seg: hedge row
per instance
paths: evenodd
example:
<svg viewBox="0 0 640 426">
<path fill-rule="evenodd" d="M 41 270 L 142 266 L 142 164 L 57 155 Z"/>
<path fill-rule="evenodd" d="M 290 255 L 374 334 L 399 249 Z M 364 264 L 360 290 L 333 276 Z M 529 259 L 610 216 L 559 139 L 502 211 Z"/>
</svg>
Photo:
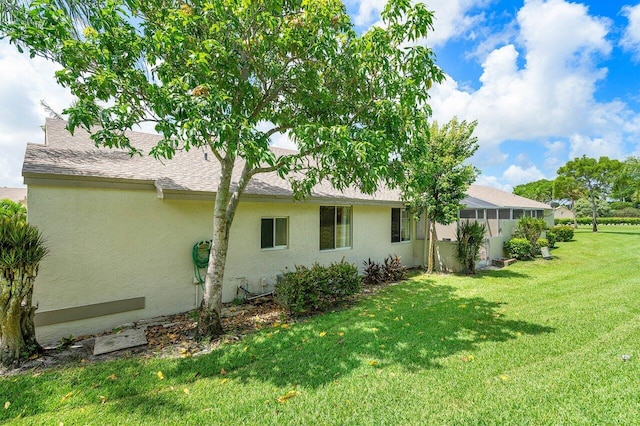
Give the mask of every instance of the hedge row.
<svg viewBox="0 0 640 426">
<path fill-rule="evenodd" d="M 597 223 L 600 225 L 640 225 L 640 217 L 602 217 L 597 219 Z M 576 222 L 580 225 L 592 225 L 592 218 L 588 217 L 578 217 Z M 562 219 L 555 218 L 555 224 L 573 224 L 573 218 L 560 218 Z"/>
</svg>

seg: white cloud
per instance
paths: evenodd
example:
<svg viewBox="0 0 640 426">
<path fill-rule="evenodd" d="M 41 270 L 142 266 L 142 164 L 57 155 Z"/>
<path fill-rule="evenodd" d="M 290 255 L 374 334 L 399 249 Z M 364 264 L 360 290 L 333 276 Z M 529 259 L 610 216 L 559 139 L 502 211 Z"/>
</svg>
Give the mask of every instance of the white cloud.
<svg viewBox="0 0 640 426">
<path fill-rule="evenodd" d="M 613 48 L 607 37 L 612 24 L 610 20 L 591 16 L 585 5 L 559 0 L 527 0 L 517 14 L 517 26 L 507 26 L 518 31 L 516 42 L 500 46 L 487 54 L 482 63 L 481 87 L 476 90 L 462 87 L 450 77 L 443 83 L 432 88 L 430 104 L 434 112 L 434 119 L 444 122 L 455 116 L 468 120 L 479 120 L 475 133 L 479 140 L 480 148 L 473 161 L 481 169 L 495 166 L 501 161 L 506 162 L 507 156 L 500 154 L 500 144 L 515 140 L 543 144 L 547 149 L 543 164 L 537 164 L 550 174 L 574 155 L 608 156 L 619 159 L 624 153 L 625 141 L 632 146 L 640 138 L 640 114 L 630 109 L 627 103 L 617 99 L 609 102 L 598 102 L 594 96 L 599 82 L 605 78 L 608 70 L 598 63 L 609 56 Z M 501 175 L 481 178 L 493 186 L 512 185 L 543 178 L 544 173 L 521 158 Z"/>
<path fill-rule="evenodd" d="M 386 0 L 364 0 L 349 2 L 357 5 L 357 12 L 353 18 L 354 24 L 357 26 L 370 26 L 377 22 L 380 18 L 380 14 L 384 8 L 387 2 Z"/>
<path fill-rule="evenodd" d="M 624 6 L 622 9 L 622 14 L 626 16 L 629 22 L 629 23 L 619 44 L 626 50 L 632 52 L 636 61 L 640 61 L 640 4 L 633 6 Z"/>
<path fill-rule="evenodd" d="M 443 45 L 449 40 L 465 34 L 473 39 L 474 33 L 473 28 L 483 21 L 484 17 L 480 14 L 472 14 L 472 10 L 477 7 L 486 4 L 488 1 L 478 0 L 433 0 L 427 3 L 427 8 L 435 12 L 434 31 L 428 35 L 427 39 L 429 46 L 436 46 Z"/>
<path fill-rule="evenodd" d="M 489 4 L 491 0 L 431 0 L 426 5 L 428 9 L 434 12 L 434 31 L 430 32 L 427 38 L 427 42 L 431 47 L 443 45 L 449 40 L 464 35 L 473 39 L 475 33 L 474 28 L 484 19 L 482 14 L 473 14 L 473 9 Z M 357 10 L 352 20 L 356 26 L 365 27 L 379 24 L 380 15 L 386 4 L 387 0 L 355 0 L 347 3 L 354 6 Z"/>
<path fill-rule="evenodd" d="M 510 165 L 504 172 L 502 177 L 502 181 L 512 186 L 515 186 L 524 183 L 545 179 L 545 175 L 534 165 L 525 168 L 520 166 Z"/>
<path fill-rule="evenodd" d="M 475 184 L 480 185 L 492 187 L 508 192 L 512 192 L 513 188 L 511 185 L 502 183 L 500 179 L 494 176 L 489 176 L 481 175 L 476 179 Z"/>
<path fill-rule="evenodd" d="M 555 174 L 558 168 L 565 164 L 567 159 L 566 156 L 567 155 L 566 146 L 565 142 L 561 141 L 548 141 L 544 143 L 546 150 L 544 157 L 543 169 L 553 172 Z"/>
<path fill-rule="evenodd" d="M 0 41 L 0 100 L 0 176 L 0 186 L 22 186 L 21 169 L 25 150 L 27 142 L 43 143 L 44 135 L 39 126 L 43 124 L 47 114 L 40 104 L 40 100 L 44 100 L 55 110 L 60 112 L 71 103 L 72 98 L 69 92 L 57 85 L 53 77 L 57 65 L 40 58 L 29 59 L 28 55 L 20 54 L 14 46 L 10 46 L 7 41 Z"/>
<path fill-rule="evenodd" d="M 584 135 L 576 134 L 569 137 L 570 145 L 569 159 L 573 159 L 580 156 L 585 155 L 588 157 L 597 158 L 601 156 L 607 156 L 611 158 L 622 159 L 624 156 L 624 149 L 621 137 L 619 134 L 612 134 L 601 138 L 591 137 Z"/>
</svg>

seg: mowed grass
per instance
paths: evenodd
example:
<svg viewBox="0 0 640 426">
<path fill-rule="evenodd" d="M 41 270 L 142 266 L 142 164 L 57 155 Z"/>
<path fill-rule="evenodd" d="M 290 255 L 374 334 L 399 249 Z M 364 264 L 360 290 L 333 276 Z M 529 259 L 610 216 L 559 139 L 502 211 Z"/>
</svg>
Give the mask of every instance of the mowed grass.
<svg viewBox="0 0 640 426">
<path fill-rule="evenodd" d="M 597 235 L 580 228 L 573 242 L 559 244 L 552 261 L 519 262 L 502 270 L 483 272 L 474 277 L 421 275 L 361 301 L 347 309 L 260 331 L 239 343 L 227 344 L 209 355 L 185 359 L 163 360 L 128 359 L 0 379 L 0 420 L 28 424 L 209 424 L 278 425 L 571 424 L 639 424 L 640 416 L 640 227 L 603 227 Z M 632 357 L 623 362 L 622 354 Z"/>
</svg>

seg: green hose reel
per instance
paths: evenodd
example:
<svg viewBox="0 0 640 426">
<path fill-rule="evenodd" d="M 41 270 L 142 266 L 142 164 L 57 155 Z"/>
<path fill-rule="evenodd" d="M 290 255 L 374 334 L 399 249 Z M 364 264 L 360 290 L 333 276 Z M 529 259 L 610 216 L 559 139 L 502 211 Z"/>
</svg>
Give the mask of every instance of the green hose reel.
<svg viewBox="0 0 640 426">
<path fill-rule="evenodd" d="M 209 257 L 212 241 L 210 240 L 204 240 L 197 243 L 193 246 L 192 253 L 192 258 L 194 265 L 194 275 L 198 282 L 204 290 L 204 284 L 205 280 L 201 273 L 200 269 L 206 269 L 208 265 Z"/>
</svg>

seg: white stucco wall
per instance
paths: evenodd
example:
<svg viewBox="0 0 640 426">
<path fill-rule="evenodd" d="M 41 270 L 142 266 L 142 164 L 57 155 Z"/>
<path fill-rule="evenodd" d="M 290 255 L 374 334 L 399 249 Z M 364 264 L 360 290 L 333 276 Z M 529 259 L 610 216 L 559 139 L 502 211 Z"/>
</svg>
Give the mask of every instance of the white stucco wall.
<svg viewBox="0 0 640 426">
<path fill-rule="evenodd" d="M 196 307 L 201 296 L 200 285 L 194 285 L 191 252 L 195 242 L 211 238 L 213 202 L 209 201 L 159 200 L 154 190 L 103 189 L 29 185 L 29 221 L 40 228 L 45 236 L 51 253 L 42 261 L 35 286 L 34 301 L 42 312 L 139 297 L 145 297 L 144 309 L 37 327 L 38 340 L 45 343 L 70 335 L 74 336 L 106 330 L 136 320 L 187 311 Z M 391 244 L 390 239 L 391 206 L 353 205 L 353 248 L 325 251 L 319 251 L 319 204 L 283 202 L 249 202 L 241 201 L 232 226 L 223 295 L 224 302 L 237 296 L 237 285 L 246 284 L 252 293 L 272 288 L 276 275 L 296 264 L 309 265 L 315 261 L 324 264 L 345 259 L 361 268 L 363 260 L 370 258 L 379 261 L 391 253 L 400 255 L 406 265 L 414 266 L 413 241 Z M 289 245 L 287 249 L 264 250 L 260 248 L 261 217 L 289 217 Z"/>
</svg>

